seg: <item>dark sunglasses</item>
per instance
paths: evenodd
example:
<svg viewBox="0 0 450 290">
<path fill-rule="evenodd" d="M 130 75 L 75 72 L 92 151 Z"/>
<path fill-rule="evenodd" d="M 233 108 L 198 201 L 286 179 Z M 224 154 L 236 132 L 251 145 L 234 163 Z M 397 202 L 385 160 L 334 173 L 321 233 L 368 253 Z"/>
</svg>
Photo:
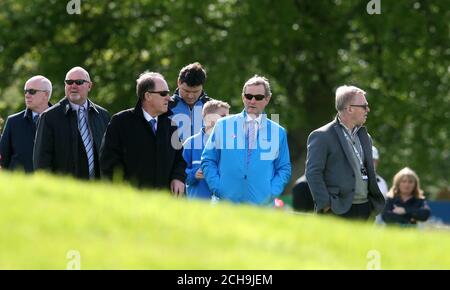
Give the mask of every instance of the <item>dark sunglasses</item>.
<svg viewBox="0 0 450 290">
<path fill-rule="evenodd" d="M 369 107 L 369 105 L 367 104 L 363 105 L 349 105 L 353 107 L 358 107 L 363 108 L 366 112 Z"/>
<path fill-rule="evenodd" d="M 264 99 L 266 97 L 263 95 L 256 95 L 248 94 L 244 94 L 244 97 L 248 100 L 252 100 L 254 98 L 258 101 L 260 101 Z"/>
<path fill-rule="evenodd" d="M 46 92 L 47 90 L 30 89 L 29 89 L 25 89 L 24 92 L 24 94 L 28 94 L 27 93 L 31 95 L 35 95 L 38 92 Z"/>
<path fill-rule="evenodd" d="M 74 83 L 79 86 L 83 85 L 85 82 L 89 83 L 89 81 L 81 79 L 76 79 L 78 80 L 65 80 L 65 83 L 68 85 L 73 85 Z"/>
<path fill-rule="evenodd" d="M 169 95 L 170 93 L 170 91 L 148 91 L 146 92 L 158 94 L 162 97 L 165 97 Z"/>
</svg>

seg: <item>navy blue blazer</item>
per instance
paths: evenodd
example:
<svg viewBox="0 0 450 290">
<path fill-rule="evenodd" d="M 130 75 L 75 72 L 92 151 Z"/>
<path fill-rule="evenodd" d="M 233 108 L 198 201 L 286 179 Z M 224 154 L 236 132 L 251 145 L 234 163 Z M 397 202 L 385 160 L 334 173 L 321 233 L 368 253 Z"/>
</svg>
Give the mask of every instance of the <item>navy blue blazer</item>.
<svg viewBox="0 0 450 290">
<path fill-rule="evenodd" d="M 36 126 L 32 119 L 32 110 L 27 109 L 12 115 L 7 118 L 2 136 L 0 140 L 0 156 L 1 154 L 0 164 L 2 168 L 11 170 L 18 169 L 24 170 L 26 172 L 33 172 L 33 149 L 36 130 Z"/>
</svg>

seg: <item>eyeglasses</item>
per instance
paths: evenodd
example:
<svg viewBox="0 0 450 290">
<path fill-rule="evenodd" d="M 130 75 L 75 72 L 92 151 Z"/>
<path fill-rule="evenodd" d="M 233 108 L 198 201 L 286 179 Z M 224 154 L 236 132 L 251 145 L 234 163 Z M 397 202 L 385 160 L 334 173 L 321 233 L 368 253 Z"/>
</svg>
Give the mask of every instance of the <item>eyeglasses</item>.
<svg viewBox="0 0 450 290">
<path fill-rule="evenodd" d="M 248 100 L 252 100 L 254 98 L 258 101 L 260 101 L 264 99 L 266 97 L 263 95 L 256 95 L 248 94 L 244 94 L 244 97 Z"/>
<path fill-rule="evenodd" d="M 78 80 L 65 80 L 65 83 L 68 85 L 73 85 L 74 83 L 79 86 L 83 85 L 85 82 L 89 83 L 89 81 L 81 79 L 76 79 Z"/>
<path fill-rule="evenodd" d="M 158 94 L 162 97 L 165 97 L 169 95 L 170 93 L 170 91 L 148 91 L 146 92 Z"/>
<path fill-rule="evenodd" d="M 363 108 L 366 112 L 369 107 L 369 105 L 367 104 L 363 104 L 365 105 L 349 105 L 353 107 L 358 107 Z"/>
<path fill-rule="evenodd" d="M 30 89 L 29 89 L 25 89 L 24 92 L 24 94 L 28 94 L 27 93 L 31 95 L 35 95 L 38 92 L 47 92 L 47 90 Z"/>
</svg>

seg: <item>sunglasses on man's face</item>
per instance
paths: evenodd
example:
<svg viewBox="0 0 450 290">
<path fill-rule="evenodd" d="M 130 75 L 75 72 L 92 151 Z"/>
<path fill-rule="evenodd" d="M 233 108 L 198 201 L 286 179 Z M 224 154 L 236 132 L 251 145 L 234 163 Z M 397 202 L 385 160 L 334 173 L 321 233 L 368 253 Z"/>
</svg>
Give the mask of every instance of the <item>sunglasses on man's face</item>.
<svg viewBox="0 0 450 290">
<path fill-rule="evenodd" d="M 170 93 L 170 91 L 147 91 L 150 93 L 158 94 L 162 97 L 165 97 L 169 95 Z"/>
<path fill-rule="evenodd" d="M 24 92 L 24 94 L 28 94 L 27 93 L 31 95 L 34 95 L 38 92 L 46 92 L 46 90 L 30 89 L 25 89 Z"/>
<path fill-rule="evenodd" d="M 252 100 L 254 98 L 258 101 L 260 101 L 264 99 L 266 97 L 263 95 L 256 95 L 248 94 L 244 94 L 244 97 L 248 100 Z"/>
<path fill-rule="evenodd" d="M 89 83 L 89 81 L 81 79 L 76 79 L 78 80 L 65 80 L 65 83 L 68 85 L 73 85 L 74 83 L 79 86 L 83 85 L 85 82 Z"/>
<path fill-rule="evenodd" d="M 352 107 L 357 107 L 361 108 L 366 111 L 368 111 L 366 110 L 370 107 L 369 106 L 368 104 L 363 104 L 365 105 L 349 105 Z"/>
</svg>

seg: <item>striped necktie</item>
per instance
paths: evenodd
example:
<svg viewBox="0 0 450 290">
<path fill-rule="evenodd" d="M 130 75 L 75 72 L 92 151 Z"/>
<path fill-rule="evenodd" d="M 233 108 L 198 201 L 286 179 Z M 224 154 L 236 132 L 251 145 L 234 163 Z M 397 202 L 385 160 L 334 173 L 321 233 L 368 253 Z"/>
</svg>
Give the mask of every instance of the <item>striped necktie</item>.
<svg viewBox="0 0 450 290">
<path fill-rule="evenodd" d="M 78 126 L 80 133 L 86 152 L 87 159 L 88 163 L 89 174 L 89 178 L 94 178 L 95 176 L 94 157 L 93 144 L 86 117 L 86 110 L 84 107 L 80 106 L 78 112 Z"/>
</svg>

